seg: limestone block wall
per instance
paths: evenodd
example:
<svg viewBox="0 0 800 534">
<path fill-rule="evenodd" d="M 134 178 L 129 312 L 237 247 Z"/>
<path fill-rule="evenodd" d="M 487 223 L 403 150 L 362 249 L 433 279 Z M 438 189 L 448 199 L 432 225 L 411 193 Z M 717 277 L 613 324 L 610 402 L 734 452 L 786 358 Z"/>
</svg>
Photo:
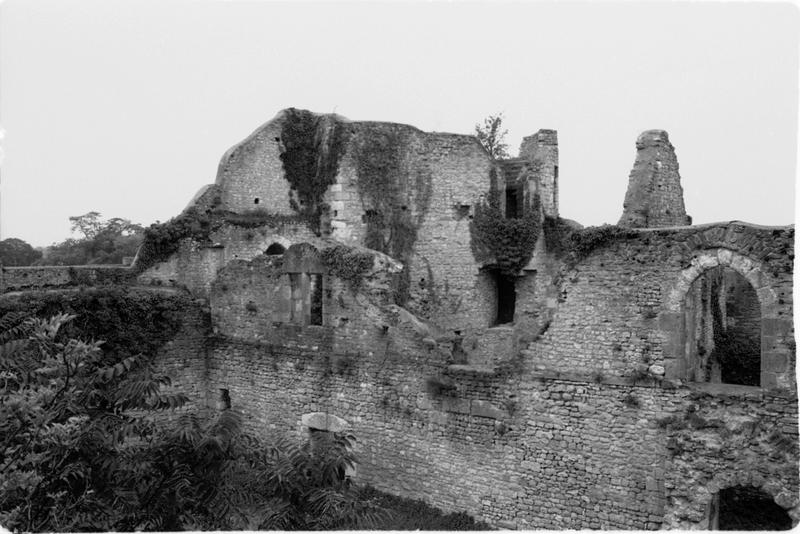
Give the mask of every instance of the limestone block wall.
<svg viewBox="0 0 800 534">
<path fill-rule="evenodd" d="M 630 174 L 620 225 L 629 227 L 650 228 L 689 225 L 691 220 L 686 214 L 677 158 L 673 147 L 666 132 L 662 130 L 647 130 L 639 136 L 636 143 L 637 153 L 633 168 Z"/>
<path fill-rule="evenodd" d="M 299 224 L 283 225 L 279 227 L 265 227 L 249 228 L 228 224 L 211 234 L 211 244 L 202 244 L 189 240 L 182 241 L 179 250 L 166 261 L 157 264 L 143 272 L 138 278 L 139 283 L 186 287 L 199 296 L 207 296 L 211 282 L 215 279 L 220 268 L 234 260 L 248 260 L 264 253 L 271 244 L 277 243 L 286 248 L 295 243 L 314 238 L 312 233 L 305 225 Z"/>
<path fill-rule="evenodd" d="M 686 376 L 685 298 L 691 284 L 703 271 L 719 265 L 727 265 L 743 274 L 760 296 L 762 315 L 762 385 L 768 388 L 794 388 L 793 368 L 792 277 L 793 227 L 767 228 L 737 223 L 729 223 L 682 230 L 644 231 L 633 238 L 616 241 L 598 249 L 571 269 L 565 269 L 559 287 L 558 304 L 550 327 L 540 340 L 530 345 L 526 353 L 543 368 L 563 370 L 580 369 L 630 375 L 643 365 L 648 368 L 653 365 L 665 368 L 666 376 L 683 380 Z"/>
<path fill-rule="evenodd" d="M 222 157 L 219 164 L 216 181 L 220 198 L 219 208 L 237 212 L 246 211 L 267 206 L 272 213 L 290 215 L 294 213 L 289 203 L 290 184 L 283 178 L 284 172 L 280 158 L 281 148 L 281 132 L 287 112 L 283 110 L 272 119 L 253 132 L 250 136 L 227 151 Z"/>
</svg>

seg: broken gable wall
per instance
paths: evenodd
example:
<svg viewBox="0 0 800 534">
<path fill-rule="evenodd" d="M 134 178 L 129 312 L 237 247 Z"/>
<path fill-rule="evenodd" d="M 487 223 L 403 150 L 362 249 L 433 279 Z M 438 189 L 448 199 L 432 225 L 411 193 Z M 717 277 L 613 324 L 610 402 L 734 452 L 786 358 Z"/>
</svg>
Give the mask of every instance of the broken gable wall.
<svg viewBox="0 0 800 534">
<path fill-rule="evenodd" d="M 446 328 L 465 329 L 487 327 L 493 319 L 493 289 L 489 280 L 480 273 L 470 250 L 469 223 L 475 204 L 488 192 L 490 171 L 494 164 L 474 136 L 422 132 L 410 126 L 376 122 L 353 122 L 336 116 L 315 116 L 335 121 L 341 126 L 343 143 L 339 153 L 326 155 L 337 166 L 335 181 L 324 194 L 324 201 L 329 207 L 321 231 L 344 243 L 367 245 L 388 253 L 410 265 L 403 291 L 410 294 L 409 307 L 419 314 L 434 319 Z M 281 160 L 282 137 L 289 112 L 283 111 L 222 157 L 217 178 L 220 195 L 220 208 L 239 212 L 260 208 L 282 214 L 295 214 L 289 202 L 290 189 Z M 379 211 L 383 222 L 383 245 L 375 247 L 375 235 L 368 236 L 368 210 Z"/>
</svg>

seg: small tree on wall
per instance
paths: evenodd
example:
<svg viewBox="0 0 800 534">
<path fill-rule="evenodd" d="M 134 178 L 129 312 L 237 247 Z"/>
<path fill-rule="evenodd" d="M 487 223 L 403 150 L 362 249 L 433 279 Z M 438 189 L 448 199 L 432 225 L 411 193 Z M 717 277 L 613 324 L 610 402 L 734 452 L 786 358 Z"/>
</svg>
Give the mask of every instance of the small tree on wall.
<svg viewBox="0 0 800 534">
<path fill-rule="evenodd" d="M 490 115 L 484 120 L 482 124 L 475 124 L 475 134 L 479 141 L 489 153 L 492 158 L 496 159 L 507 158 L 509 155 L 507 150 L 508 146 L 504 141 L 508 131 L 502 128 L 503 114 L 501 113 L 494 115 Z"/>
</svg>

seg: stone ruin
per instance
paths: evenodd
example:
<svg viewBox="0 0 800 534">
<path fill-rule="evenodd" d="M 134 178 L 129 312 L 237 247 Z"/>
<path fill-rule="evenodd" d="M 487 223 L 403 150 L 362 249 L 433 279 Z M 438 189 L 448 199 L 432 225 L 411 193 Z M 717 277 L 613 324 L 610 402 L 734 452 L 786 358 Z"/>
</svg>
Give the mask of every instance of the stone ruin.
<svg viewBox="0 0 800 534">
<path fill-rule="evenodd" d="M 494 161 L 473 136 L 424 132 L 407 125 L 353 121 L 289 108 L 223 155 L 215 183 L 200 190 L 183 214 L 233 214 L 204 240 L 185 238 L 175 253 L 142 270 L 137 285 L 177 287 L 198 297 L 181 333 L 162 352 L 161 363 L 203 409 L 240 409 L 249 430 L 266 435 L 281 431 L 306 440 L 310 431 L 348 431 L 356 437 L 360 463 L 352 476 L 381 490 L 426 501 L 447 511 L 463 511 L 502 529 L 593 529 L 724 528 L 742 526 L 742 513 L 762 528 L 789 528 L 799 521 L 797 396 L 792 308 L 794 226 L 766 227 L 735 221 L 693 226 L 685 210 L 676 154 L 665 131 L 649 130 L 641 134 L 619 225 L 588 229 L 558 216 L 558 133 L 545 129 L 523 139 L 519 157 Z M 534 246 L 501 269 L 501 248 L 479 251 L 474 230 L 485 213 L 501 214 L 496 226 L 524 218 L 539 229 Z M 4 268 L 3 293 L 59 287 L 75 277 L 62 269 Z M 95 267 L 78 268 L 87 280 L 104 275 Z"/>
</svg>

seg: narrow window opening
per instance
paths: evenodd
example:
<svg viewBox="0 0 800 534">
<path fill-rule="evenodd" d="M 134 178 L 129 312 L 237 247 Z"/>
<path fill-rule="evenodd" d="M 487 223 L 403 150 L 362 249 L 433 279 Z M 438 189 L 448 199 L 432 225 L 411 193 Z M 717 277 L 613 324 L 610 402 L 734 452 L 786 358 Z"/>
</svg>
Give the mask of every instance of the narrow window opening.
<svg viewBox="0 0 800 534">
<path fill-rule="evenodd" d="M 256 204 L 256 205 L 260 203 L 260 200 L 257 196 L 254 200 L 254 204 Z"/>
<path fill-rule="evenodd" d="M 515 281 L 513 277 L 499 273 L 496 273 L 495 278 L 497 289 L 497 313 L 495 325 L 497 325 L 513 323 L 514 319 L 516 298 Z"/>
<path fill-rule="evenodd" d="M 219 389 L 218 410 L 227 410 L 231 408 L 231 401 L 230 397 L 229 390 L 224 388 Z"/>
<path fill-rule="evenodd" d="M 302 274 L 298 273 L 290 273 L 289 275 L 291 295 L 290 300 L 290 321 L 293 323 L 303 324 L 303 306 L 302 283 Z"/>
<path fill-rule="evenodd" d="M 310 277 L 310 316 L 309 321 L 311 325 L 323 325 L 323 283 L 321 274 L 312 274 Z"/>
<path fill-rule="evenodd" d="M 519 206 L 519 192 L 516 187 L 506 188 L 506 218 L 510 219 L 514 218 L 518 218 L 520 213 Z"/>
</svg>

